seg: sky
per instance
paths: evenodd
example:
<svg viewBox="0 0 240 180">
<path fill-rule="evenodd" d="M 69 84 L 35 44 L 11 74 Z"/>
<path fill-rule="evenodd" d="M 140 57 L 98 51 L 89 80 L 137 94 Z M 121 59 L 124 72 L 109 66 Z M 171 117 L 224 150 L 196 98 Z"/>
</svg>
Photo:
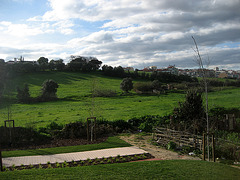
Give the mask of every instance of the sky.
<svg viewBox="0 0 240 180">
<path fill-rule="evenodd" d="M 95 57 L 99 60 L 108 65 L 115 66 L 132 67 L 140 69 L 149 66 L 156 66 L 159 68 L 163 68 L 169 65 L 174 65 L 179 68 L 197 68 L 196 57 L 192 36 L 194 37 L 198 45 L 204 64 L 207 68 L 214 68 L 240 70 L 240 0 L 0 0 L 0 59 L 7 61 L 23 56 L 26 61 L 36 60 L 40 57 L 45 57 L 51 60 L 64 59 L 64 63 L 68 63 L 71 55 L 88 56 Z"/>
</svg>

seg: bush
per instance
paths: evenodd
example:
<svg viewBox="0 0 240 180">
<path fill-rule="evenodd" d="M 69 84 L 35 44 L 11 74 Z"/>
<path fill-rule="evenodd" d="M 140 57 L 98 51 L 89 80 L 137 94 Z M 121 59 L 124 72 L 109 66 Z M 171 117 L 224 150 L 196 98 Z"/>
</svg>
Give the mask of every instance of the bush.
<svg viewBox="0 0 240 180">
<path fill-rule="evenodd" d="M 56 91 L 57 93 L 58 84 L 59 83 L 57 83 L 53 80 L 49 79 L 51 80 L 48 79 L 47 81 L 46 79 L 42 85 L 42 94 L 39 98 L 41 99 L 39 100 L 45 101 L 56 100 L 57 98 Z"/>
<path fill-rule="evenodd" d="M 93 90 L 95 91 L 91 94 L 95 97 L 115 97 L 117 95 L 116 91 L 108 89 L 96 89 L 98 90 Z"/>
<path fill-rule="evenodd" d="M 176 148 L 176 143 L 175 143 L 171 141 L 169 141 L 167 145 L 167 149 L 170 150 L 175 150 Z"/>
<path fill-rule="evenodd" d="M 121 90 L 125 91 L 127 93 L 133 89 L 133 83 L 131 78 L 124 78 L 121 83 L 120 86 Z"/>
<path fill-rule="evenodd" d="M 139 83 L 135 83 L 134 86 L 134 90 L 139 93 L 152 93 L 153 89 L 153 86 L 151 82 L 137 82 Z"/>
<path fill-rule="evenodd" d="M 60 131 L 57 135 L 56 133 L 56 137 L 61 138 L 67 138 L 65 139 L 74 138 L 72 139 L 77 138 L 86 138 L 87 136 L 87 128 L 85 124 L 86 123 L 78 122 L 73 122 L 75 123 L 70 123 L 65 125 L 62 130 L 63 131 Z"/>
<path fill-rule="evenodd" d="M 19 127 L 11 128 L 11 133 L 12 141 L 11 143 L 9 128 L 1 127 L 0 128 L 0 141 L 1 147 L 7 147 L 11 145 L 13 147 L 19 147 L 28 145 L 39 144 L 45 143 L 52 139 L 50 137 L 50 136 L 46 134 L 38 132 L 32 128 Z"/>
<path fill-rule="evenodd" d="M 139 129 L 145 132 L 152 132 L 153 130 L 153 123 L 148 122 L 144 122 L 140 124 Z"/>
<path fill-rule="evenodd" d="M 240 161 L 240 151 L 238 146 L 236 145 L 224 142 L 222 142 L 218 144 L 215 149 L 216 157 L 224 158 L 230 160 L 235 160 Z"/>
<path fill-rule="evenodd" d="M 125 131 L 128 130 L 132 129 L 132 127 L 129 123 L 124 120 L 119 120 L 115 121 L 112 121 L 111 123 L 113 127 L 116 131 L 118 133 L 122 133 L 125 129 Z"/>
</svg>

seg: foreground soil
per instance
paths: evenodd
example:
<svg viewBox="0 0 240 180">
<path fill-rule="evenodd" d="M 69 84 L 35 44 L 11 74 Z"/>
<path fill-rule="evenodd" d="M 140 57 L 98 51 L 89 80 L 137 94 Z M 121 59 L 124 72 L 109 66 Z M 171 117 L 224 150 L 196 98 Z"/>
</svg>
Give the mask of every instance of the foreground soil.
<svg viewBox="0 0 240 180">
<path fill-rule="evenodd" d="M 145 136 L 137 134 L 132 134 L 130 135 L 125 135 L 119 136 L 121 139 L 134 146 L 136 146 L 140 148 L 145 150 L 153 156 L 154 156 L 156 160 L 170 160 L 177 159 L 194 160 L 201 160 L 200 158 L 186 155 L 179 155 L 178 153 L 171 151 L 165 149 L 158 146 L 152 145 L 151 142 L 152 136 Z"/>
</svg>

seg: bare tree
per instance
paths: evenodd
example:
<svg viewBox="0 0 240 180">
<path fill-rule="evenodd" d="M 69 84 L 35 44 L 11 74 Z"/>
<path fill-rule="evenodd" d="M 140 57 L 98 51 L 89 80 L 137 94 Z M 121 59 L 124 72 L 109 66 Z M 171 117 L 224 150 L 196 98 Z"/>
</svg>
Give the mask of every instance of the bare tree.
<svg viewBox="0 0 240 180">
<path fill-rule="evenodd" d="M 206 75 L 206 69 L 204 67 L 201 55 L 196 41 L 194 37 L 192 35 L 193 42 L 194 40 L 195 48 L 196 49 L 192 49 L 195 51 L 196 55 L 195 58 L 196 56 L 196 61 L 198 65 L 200 70 L 201 70 L 204 84 L 205 92 L 205 98 L 206 102 L 205 109 L 206 113 L 207 129 L 207 141 L 208 157 L 208 162 L 210 159 L 209 142 L 209 125 L 208 108 L 208 87 Z"/>
</svg>

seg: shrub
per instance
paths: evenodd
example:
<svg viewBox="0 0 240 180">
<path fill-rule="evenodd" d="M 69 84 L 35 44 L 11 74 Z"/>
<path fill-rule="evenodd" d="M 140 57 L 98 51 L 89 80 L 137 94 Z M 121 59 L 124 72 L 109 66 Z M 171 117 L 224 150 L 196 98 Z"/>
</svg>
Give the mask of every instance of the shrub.
<svg viewBox="0 0 240 180">
<path fill-rule="evenodd" d="M 76 122 L 74 123 L 70 123 L 65 125 L 63 129 L 56 135 L 59 138 L 67 138 L 65 139 L 72 138 L 86 138 L 87 134 L 86 133 L 86 129 L 87 129 L 85 124 L 81 122 Z"/>
<path fill-rule="evenodd" d="M 38 132 L 32 128 L 18 127 L 14 127 L 16 128 L 12 129 L 12 139 L 11 146 L 14 147 L 18 147 L 35 144 L 40 144 L 48 142 L 51 138 L 48 135 Z M 5 146 L 7 147 L 8 146 L 10 142 L 9 133 L 9 129 L 4 127 L 0 127 L 0 144 L 2 147 Z"/>
<path fill-rule="evenodd" d="M 240 151 L 238 149 L 237 145 L 232 144 L 224 142 L 219 143 L 221 144 L 216 145 L 215 151 L 216 155 L 216 157 L 219 157 L 224 158 L 230 160 L 236 160 L 240 161 L 240 153 L 239 155 Z"/>
<path fill-rule="evenodd" d="M 145 132 L 152 132 L 153 128 L 153 123 L 151 123 L 147 121 L 142 123 L 141 123 L 139 127 L 139 129 Z"/>
<path fill-rule="evenodd" d="M 58 82 L 57 84 L 54 80 L 49 79 L 51 80 L 48 79 L 47 81 L 46 79 L 42 85 L 42 95 L 40 97 L 41 100 L 44 101 L 48 101 L 57 99 L 57 95 L 56 94 L 58 86 Z"/>
<path fill-rule="evenodd" d="M 109 89 L 97 89 L 93 91 L 92 95 L 95 97 L 115 97 L 117 95 L 116 91 Z"/>
<path fill-rule="evenodd" d="M 133 83 L 131 78 L 124 78 L 121 83 L 120 86 L 121 90 L 125 91 L 127 93 L 133 89 Z"/>
<path fill-rule="evenodd" d="M 47 129 L 52 130 L 62 130 L 63 126 L 64 125 L 60 125 L 53 121 L 48 125 L 47 124 Z"/>
<path fill-rule="evenodd" d="M 116 131 L 118 133 L 120 133 L 124 131 L 124 130 L 128 130 L 132 129 L 131 125 L 127 122 L 124 120 L 115 120 L 117 121 L 112 121 L 111 123 L 113 127 Z"/>
<path fill-rule="evenodd" d="M 176 143 L 175 143 L 171 141 L 169 141 L 167 145 L 167 149 L 169 150 L 173 150 L 176 149 Z"/>
<path fill-rule="evenodd" d="M 139 83 L 135 83 L 134 86 L 134 90 L 139 93 L 152 93 L 153 89 L 153 86 L 151 82 L 137 82 Z"/>
</svg>

